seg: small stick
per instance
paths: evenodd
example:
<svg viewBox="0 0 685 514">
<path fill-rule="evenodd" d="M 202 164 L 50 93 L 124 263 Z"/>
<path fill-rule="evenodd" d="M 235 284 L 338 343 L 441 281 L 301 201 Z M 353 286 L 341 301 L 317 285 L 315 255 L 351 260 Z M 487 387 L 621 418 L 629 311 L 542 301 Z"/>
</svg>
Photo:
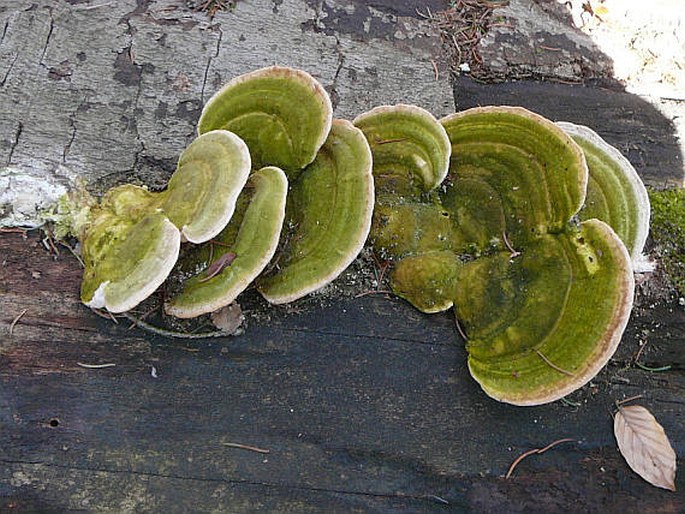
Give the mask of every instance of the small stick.
<svg viewBox="0 0 685 514">
<path fill-rule="evenodd" d="M 82 268 L 85 268 L 85 265 L 82 259 L 71 246 L 66 243 L 62 241 L 59 241 L 59 244 L 63 246 L 68 249 L 73 256 L 77 259 L 80 264 Z"/>
<path fill-rule="evenodd" d="M 9 336 L 12 337 L 13 335 L 13 331 L 15 326 L 18 322 L 26 313 L 28 309 L 25 308 L 18 316 L 14 318 L 14 319 L 11 323 L 9 329 Z"/>
<path fill-rule="evenodd" d="M 358 298 L 373 294 L 392 294 L 392 292 L 388 290 L 368 290 L 354 296 L 354 298 Z"/>
<path fill-rule="evenodd" d="M 18 233 L 22 234 L 22 238 L 26 240 L 27 236 L 28 229 L 17 228 L 13 227 L 0 227 L 0 233 Z"/>
<path fill-rule="evenodd" d="M 521 255 L 521 253 L 513 248 L 508 239 L 505 232 L 502 232 L 502 238 L 507 248 L 510 252 L 510 259 L 512 259 L 520 255 Z"/>
<path fill-rule="evenodd" d="M 557 371 L 564 374 L 568 376 L 574 377 L 575 375 L 573 373 L 563 369 L 553 363 L 541 352 L 537 349 L 534 349 L 535 353 L 548 365 Z"/>
<path fill-rule="evenodd" d="M 621 400 L 615 402 L 617 407 L 617 408 L 626 403 L 639 399 L 643 398 L 643 395 L 636 395 L 631 397 Z"/>
<path fill-rule="evenodd" d="M 460 323 L 458 318 L 455 315 L 455 323 L 457 330 L 464 341 L 468 341 L 468 338 L 463 328 Z"/>
<path fill-rule="evenodd" d="M 107 368 L 114 367 L 117 365 L 114 363 L 92 364 L 77 362 L 76 364 L 81 367 L 88 369 L 102 369 Z"/>
<path fill-rule="evenodd" d="M 234 448 L 247 450 L 263 454 L 269 454 L 271 450 L 259 448 L 254 446 L 246 445 L 238 443 L 233 443 L 227 442 L 229 443 L 220 443 L 224 446 Z"/>
<path fill-rule="evenodd" d="M 147 311 L 141 315 L 139 317 L 140 321 L 145 319 L 161 307 L 161 304 L 160 304 Z M 136 327 L 136 323 L 134 321 L 128 328 L 128 330 L 130 330 Z"/>
<path fill-rule="evenodd" d="M 431 59 L 430 61 L 433 67 L 435 78 L 436 81 L 440 80 L 439 79 L 439 72 L 437 64 L 435 61 L 436 60 Z"/>
<path fill-rule="evenodd" d="M 667 365 L 655 368 L 644 365 L 638 362 L 634 363 L 640 368 L 646 371 L 653 372 L 661 372 L 668 371 L 671 369 L 671 365 Z"/>
<path fill-rule="evenodd" d="M 101 309 L 91 308 L 91 312 L 92 311 L 99 316 L 105 319 L 112 320 L 116 324 L 118 324 L 118 320 L 116 318 L 111 312 L 107 311 L 102 311 Z"/>
<path fill-rule="evenodd" d="M 505 479 L 509 479 L 517 465 L 525 458 L 531 455 L 536 454 L 540 454 L 544 453 L 552 448 L 557 445 L 566 442 L 574 442 L 574 439 L 568 438 L 563 438 L 565 439 L 560 439 L 551 443 L 542 449 L 538 448 L 527 451 L 522 454 L 514 460 L 505 476 Z"/>
<path fill-rule="evenodd" d="M 225 337 L 230 334 L 224 331 L 218 331 L 202 333 L 194 333 L 180 332 L 164 329 L 150 324 L 128 313 L 124 312 L 122 315 L 134 323 L 138 327 L 161 336 L 185 339 L 197 339 L 221 337 Z"/>
</svg>

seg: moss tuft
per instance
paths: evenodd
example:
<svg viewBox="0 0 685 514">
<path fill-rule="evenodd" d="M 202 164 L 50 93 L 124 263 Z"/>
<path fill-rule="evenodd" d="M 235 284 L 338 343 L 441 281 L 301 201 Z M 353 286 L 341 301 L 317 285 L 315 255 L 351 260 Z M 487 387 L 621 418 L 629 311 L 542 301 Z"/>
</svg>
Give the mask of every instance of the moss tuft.
<svg viewBox="0 0 685 514">
<path fill-rule="evenodd" d="M 650 189 L 649 194 L 652 210 L 651 235 L 657 246 L 661 260 L 666 271 L 681 295 L 685 295 L 685 189 L 677 188 L 658 191 Z"/>
</svg>

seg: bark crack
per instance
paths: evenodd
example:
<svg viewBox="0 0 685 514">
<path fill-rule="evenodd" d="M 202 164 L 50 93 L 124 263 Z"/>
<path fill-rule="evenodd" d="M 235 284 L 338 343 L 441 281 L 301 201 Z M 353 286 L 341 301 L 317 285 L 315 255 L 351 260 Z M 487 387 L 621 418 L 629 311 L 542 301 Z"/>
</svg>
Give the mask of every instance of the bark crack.
<svg viewBox="0 0 685 514">
<path fill-rule="evenodd" d="M 18 145 L 24 127 L 22 122 L 18 122 L 17 128 L 15 131 L 14 138 L 12 142 L 7 160 L 7 166 L 12 165 L 12 158 L 15 150 Z"/>
<path fill-rule="evenodd" d="M 55 20 L 50 9 L 50 23 L 48 32 L 43 48 L 41 56 L 39 61 L 40 65 L 45 66 L 44 60 L 46 55 L 47 51 L 54 30 L 54 26 Z"/>
<path fill-rule="evenodd" d="M 337 88 L 338 78 L 343 68 L 345 61 L 345 55 L 341 44 L 339 38 L 335 37 L 336 42 L 335 47 L 337 55 L 337 67 L 331 85 L 326 88 L 330 96 L 333 109 L 336 109 L 339 102 L 339 95 L 337 92 Z"/>
<path fill-rule="evenodd" d="M 68 122 L 71 130 L 70 138 L 66 144 L 63 151 L 62 160 L 62 164 L 66 164 L 67 157 L 70 151 L 72 145 L 76 137 L 77 129 L 76 118 L 78 113 L 85 104 L 87 100 L 87 97 L 84 97 L 76 108 L 72 112 L 69 116 Z"/>
<path fill-rule="evenodd" d="M 18 59 L 18 54 L 15 54 L 14 58 L 11 62 L 2 79 L 0 82 L 0 87 L 4 87 L 11 72 L 14 66 Z"/>
<path fill-rule="evenodd" d="M 394 499 L 414 501 L 422 501 L 445 504 L 447 500 L 431 494 L 422 495 L 397 492 L 367 491 L 330 488 L 305 485 L 287 484 L 254 480 L 235 479 L 215 477 L 197 477 L 181 475 L 170 473 L 160 473 L 130 469 L 113 469 L 105 467 L 78 466 L 36 461 L 27 461 L 7 459 L 1 459 L 1 463 L 9 465 L 39 466 L 77 471 L 117 474 L 128 474 L 145 477 L 192 481 L 204 483 L 219 483 L 242 486 L 254 486 L 280 490 L 301 491 L 317 493 L 336 494 L 365 497 Z"/>
<path fill-rule="evenodd" d="M 3 29 L 2 34 L 0 37 L 0 47 L 4 41 L 9 25 L 9 20 L 10 19 L 6 20 Z"/>
<path fill-rule="evenodd" d="M 205 102 L 205 91 L 211 65 L 214 59 L 218 57 L 223 37 L 223 31 L 219 25 L 214 25 L 218 30 L 219 34 L 216 45 L 216 49 L 214 55 L 210 55 L 207 60 L 207 62 L 204 73 L 202 86 L 201 91 L 201 101 L 203 106 Z"/>
</svg>

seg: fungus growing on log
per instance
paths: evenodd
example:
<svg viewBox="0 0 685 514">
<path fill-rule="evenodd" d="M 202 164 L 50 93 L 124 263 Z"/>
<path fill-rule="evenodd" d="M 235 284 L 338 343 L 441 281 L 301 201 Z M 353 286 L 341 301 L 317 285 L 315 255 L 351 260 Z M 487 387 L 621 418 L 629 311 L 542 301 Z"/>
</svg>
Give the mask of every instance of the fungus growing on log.
<svg viewBox="0 0 685 514">
<path fill-rule="evenodd" d="M 288 198 L 286 217 L 291 230 L 284 240 L 284 244 L 273 272 L 258 281 L 258 290 L 272 305 L 291 302 L 321 288 L 339 276 L 359 254 L 369 233 L 374 205 L 374 190 L 371 152 L 363 133 L 346 120 L 334 120 L 328 138 L 311 164 L 307 166 L 293 183 Z"/>
<path fill-rule="evenodd" d="M 580 145 L 586 158 L 589 170 L 589 179 L 585 203 L 579 215 L 582 220 L 597 218 L 609 224 L 625 244 L 630 254 L 634 270 L 638 272 L 651 269 L 642 254 L 649 230 L 650 210 L 649 198 L 645 186 L 630 162 L 614 147 L 609 144 L 590 128 L 566 122 L 556 123 Z"/>
<path fill-rule="evenodd" d="M 276 167 L 266 167 L 253 173 L 239 200 L 239 205 L 232 220 L 216 238 L 217 246 L 210 249 L 214 241 L 193 249 L 189 259 L 193 267 L 200 263 L 201 272 L 184 282 L 182 292 L 170 300 L 165 307 L 167 313 L 180 318 L 188 318 L 215 311 L 232 303 L 241 292 L 245 290 L 267 265 L 276 251 L 284 219 L 288 183 L 284 172 Z"/>
<path fill-rule="evenodd" d="M 172 176 L 166 190 L 157 193 L 129 184 L 116 187 L 107 192 L 99 203 L 90 200 L 80 208 L 72 208 L 71 232 L 80 239 L 85 267 L 80 299 L 87 305 L 94 308 L 105 308 L 114 313 L 130 310 L 147 297 L 163 283 L 177 260 L 182 240 L 200 243 L 217 235 L 231 218 L 238 194 L 247 180 L 250 168 L 250 156 L 246 145 L 239 137 L 227 131 L 213 131 L 196 138 L 181 155 L 176 172 Z"/>
<path fill-rule="evenodd" d="M 409 196 L 379 206 L 374 222 L 374 245 L 396 262 L 390 281 L 394 291 L 424 312 L 436 312 L 454 305 L 455 313 L 468 336 L 469 370 L 487 394 L 501 401 L 521 405 L 533 405 L 557 400 L 586 383 L 604 366 L 617 347 L 631 311 L 634 285 L 630 258 L 624 245 L 609 225 L 593 218 L 577 224 L 572 221 L 584 203 L 589 171 L 581 148 L 557 126 L 542 117 L 518 107 L 484 107 L 453 114 L 441 120 L 452 145 L 450 172 L 443 187 L 428 194 Z"/>
<path fill-rule="evenodd" d="M 314 160 L 317 152 L 328 136 L 332 120 L 332 106 L 329 96 L 320 83 L 304 71 L 283 67 L 273 66 L 254 71 L 234 78 L 210 98 L 204 107 L 198 123 L 199 134 L 218 129 L 230 130 L 244 139 L 249 148 L 255 169 L 270 165 L 281 167 L 291 177 Z"/>
</svg>

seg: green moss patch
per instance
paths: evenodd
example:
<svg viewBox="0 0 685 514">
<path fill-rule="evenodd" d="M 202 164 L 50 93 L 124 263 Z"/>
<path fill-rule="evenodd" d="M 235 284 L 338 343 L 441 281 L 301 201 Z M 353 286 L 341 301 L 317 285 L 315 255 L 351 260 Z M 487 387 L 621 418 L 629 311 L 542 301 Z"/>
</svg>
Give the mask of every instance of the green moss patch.
<svg viewBox="0 0 685 514">
<path fill-rule="evenodd" d="M 662 263 L 669 276 L 681 294 L 685 295 L 685 189 L 679 188 L 659 191 L 650 190 L 649 195 L 652 212 L 651 235 L 657 245 Z"/>
</svg>

